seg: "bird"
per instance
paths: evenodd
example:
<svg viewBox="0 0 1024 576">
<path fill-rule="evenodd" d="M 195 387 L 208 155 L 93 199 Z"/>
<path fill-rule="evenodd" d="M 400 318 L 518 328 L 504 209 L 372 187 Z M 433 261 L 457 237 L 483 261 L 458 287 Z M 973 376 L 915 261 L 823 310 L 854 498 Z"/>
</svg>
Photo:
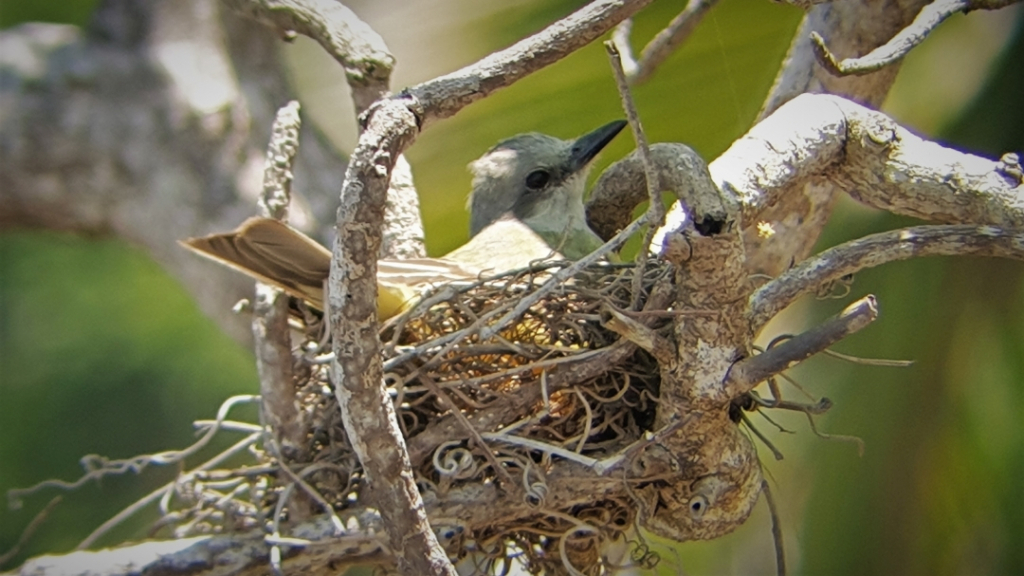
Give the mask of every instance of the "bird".
<svg viewBox="0 0 1024 576">
<path fill-rule="evenodd" d="M 493 275 L 528 266 L 533 262 L 548 258 L 578 260 L 602 245 L 604 241 L 587 225 L 583 201 L 586 178 L 594 158 L 627 124 L 619 119 L 570 141 L 535 132 L 525 133 L 502 140 L 469 166 L 474 176 L 468 202 L 471 238 L 466 244 L 441 257 L 400 260 L 383 259 L 378 262 L 378 317 L 383 320 L 401 312 L 418 299 L 421 288 L 444 282 L 477 280 L 483 275 Z M 179 242 L 185 248 L 278 288 L 320 310 L 324 310 L 324 283 L 329 273 L 331 252 L 319 243 L 279 220 L 252 216 L 231 232 L 186 239 Z"/>
</svg>

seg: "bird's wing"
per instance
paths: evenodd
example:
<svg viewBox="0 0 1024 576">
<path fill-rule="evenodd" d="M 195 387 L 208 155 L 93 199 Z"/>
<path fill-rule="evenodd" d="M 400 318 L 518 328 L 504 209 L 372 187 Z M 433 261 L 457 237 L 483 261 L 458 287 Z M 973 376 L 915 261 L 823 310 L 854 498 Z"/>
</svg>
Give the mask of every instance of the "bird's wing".
<svg viewBox="0 0 1024 576">
<path fill-rule="evenodd" d="M 262 282 L 278 287 L 290 295 L 304 300 L 317 309 L 324 310 L 323 284 L 329 274 L 331 253 L 311 238 L 279 221 L 262 217 L 251 217 L 231 232 L 184 240 L 180 244 L 196 253 L 248 275 Z M 418 300 L 421 289 L 429 285 L 458 281 L 476 281 L 479 272 L 449 260 L 423 258 L 404 260 L 383 260 L 378 262 L 379 316 L 384 319 L 396 314 Z"/>
<path fill-rule="evenodd" d="M 404 284 L 410 286 L 415 286 L 463 281 L 474 281 L 479 276 L 476 272 L 454 261 L 434 258 L 420 258 L 400 260 L 378 260 L 378 280 Z"/>
<path fill-rule="evenodd" d="M 562 255 L 552 249 L 544 239 L 518 219 L 506 217 L 493 222 L 472 238 L 468 243 L 445 255 L 442 259 L 457 263 L 463 268 L 478 274 L 491 275 L 498 274 L 511 270 L 528 267 L 531 263 L 546 259 L 565 259 Z"/>
<path fill-rule="evenodd" d="M 477 275 L 455 262 L 430 258 L 400 260 L 378 260 L 377 284 L 378 288 L 378 316 L 383 320 L 399 314 L 417 303 L 423 290 L 428 286 L 453 282 L 476 281 Z"/>
<path fill-rule="evenodd" d="M 528 266 L 534 262 L 546 259 L 563 259 L 541 237 L 521 221 L 510 217 L 493 222 L 464 245 L 440 259 L 383 260 L 378 262 L 379 313 L 381 318 L 386 318 L 403 310 L 416 301 L 421 290 L 427 286 L 457 281 L 475 281 L 482 275 L 493 275 Z M 261 217 L 252 217 L 231 232 L 184 240 L 181 244 L 192 251 L 281 289 L 290 295 L 304 300 L 317 309 L 324 310 L 323 284 L 330 271 L 331 253 L 311 238 L 279 221 Z"/>
<path fill-rule="evenodd" d="M 323 309 L 323 283 L 329 274 L 331 254 L 327 249 L 305 235 L 281 222 L 268 218 L 254 217 L 244 221 L 235 231 L 179 241 L 181 245 L 201 255 L 228 266 L 268 284 L 274 285 L 292 296 L 303 299 L 316 308 Z"/>
</svg>

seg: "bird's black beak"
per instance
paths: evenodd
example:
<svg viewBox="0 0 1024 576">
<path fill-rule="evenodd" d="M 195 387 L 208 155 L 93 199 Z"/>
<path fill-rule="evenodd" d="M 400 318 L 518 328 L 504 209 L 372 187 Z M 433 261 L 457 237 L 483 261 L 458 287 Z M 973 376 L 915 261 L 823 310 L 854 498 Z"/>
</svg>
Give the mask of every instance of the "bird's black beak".
<svg viewBox="0 0 1024 576">
<path fill-rule="evenodd" d="M 628 123 L 624 120 L 618 120 L 607 124 L 575 140 L 571 149 L 569 163 L 571 172 L 574 173 L 586 167 L 603 148 L 612 141 L 615 137 Z"/>
</svg>

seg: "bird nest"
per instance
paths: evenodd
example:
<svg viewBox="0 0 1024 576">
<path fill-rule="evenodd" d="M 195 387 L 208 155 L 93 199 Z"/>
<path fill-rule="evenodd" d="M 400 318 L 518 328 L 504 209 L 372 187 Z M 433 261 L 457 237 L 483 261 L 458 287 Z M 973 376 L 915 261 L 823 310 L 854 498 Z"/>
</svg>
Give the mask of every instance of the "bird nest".
<svg viewBox="0 0 1024 576">
<path fill-rule="evenodd" d="M 671 281 L 667 266 L 595 265 L 539 295 L 535 293 L 567 262 L 510 274 L 464 286 L 445 285 L 427 294 L 418 306 L 385 324 L 381 331 L 385 377 L 432 522 L 453 559 L 472 553 L 480 571 L 489 571 L 516 554 L 531 571 L 563 572 L 566 563 L 585 571 L 600 571 L 602 547 L 633 527 L 636 503 L 618 493 L 570 501 L 549 493 L 546 477 L 554 462 L 573 458 L 598 460 L 622 451 L 652 429 L 659 390 L 659 369 L 653 358 L 634 346 L 627 346 L 602 320 L 609 309 L 628 314 L 645 306 L 655 285 Z M 295 359 L 302 427 L 308 431 L 308 452 L 280 463 L 297 473 L 338 514 L 372 505 L 366 497 L 365 477 L 346 433 L 329 376 L 329 363 L 317 361 L 308 353 Z M 448 530 L 439 529 L 434 512 L 459 509 L 445 503 L 482 491 L 519 495 L 515 511 L 494 509 L 485 522 L 455 517 Z M 269 467 L 259 517 L 272 517 L 271 509 L 289 514 L 287 478 Z M 656 328 L 663 319 L 647 308 L 648 324 Z M 532 296 L 536 300 L 516 316 L 513 308 Z M 303 349 L 312 350 L 317 339 L 311 335 Z"/>
<path fill-rule="evenodd" d="M 473 286 L 457 296 L 432 305 L 424 313 L 394 322 L 383 331 L 388 381 L 394 392 L 404 434 L 411 439 L 433 433 L 431 425 L 454 413 L 467 418 L 452 418 L 468 424 L 485 414 L 491 431 L 513 434 L 597 458 L 637 439 L 653 422 L 659 375 L 655 363 L 645 353 L 638 353 L 632 363 L 553 389 L 548 376 L 560 366 L 578 362 L 616 343 L 620 336 L 602 326 L 601 311 L 605 308 L 628 309 L 634 304 L 631 293 L 632 267 L 600 267 L 584 271 L 539 300 L 501 330 L 493 330 L 494 324 L 547 279 L 547 275 L 525 273 Z M 437 480 L 444 475 L 436 461 L 421 470 L 425 479 Z M 494 474 L 484 465 L 468 477 L 483 481 Z M 524 454 L 528 451 L 500 447 L 511 454 Z"/>
</svg>

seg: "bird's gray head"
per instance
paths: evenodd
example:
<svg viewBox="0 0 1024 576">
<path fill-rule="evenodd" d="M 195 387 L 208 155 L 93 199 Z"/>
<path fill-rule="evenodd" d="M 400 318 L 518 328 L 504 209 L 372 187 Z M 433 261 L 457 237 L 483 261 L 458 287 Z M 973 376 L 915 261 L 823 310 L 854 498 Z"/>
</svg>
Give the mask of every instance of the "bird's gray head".
<svg viewBox="0 0 1024 576">
<path fill-rule="evenodd" d="M 591 161 L 623 128 L 627 122 L 620 120 L 608 124 L 574 140 L 568 141 L 537 133 L 521 134 L 500 142 L 479 159 L 469 165 L 474 175 L 472 191 L 468 202 L 471 214 L 471 235 L 475 235 L 491 223 L 503 217 L 512 216 L 522 221 L 537 231 L 562 232 L 579 220 L 579 225 L 585 225 L 582 200 L 586 177 Z"/>
</svg>

